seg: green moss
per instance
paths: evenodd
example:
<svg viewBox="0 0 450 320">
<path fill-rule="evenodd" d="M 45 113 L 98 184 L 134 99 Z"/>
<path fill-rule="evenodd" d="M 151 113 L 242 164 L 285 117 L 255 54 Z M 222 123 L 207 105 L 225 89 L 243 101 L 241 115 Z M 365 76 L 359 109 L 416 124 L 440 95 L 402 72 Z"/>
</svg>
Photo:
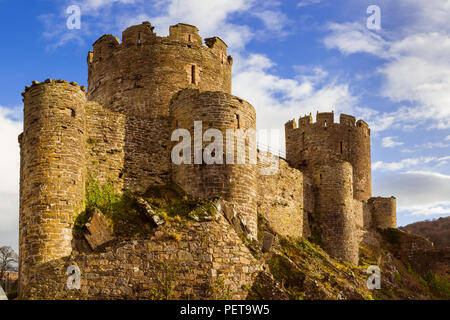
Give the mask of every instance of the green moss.
<svg viewBox="0 0 450 320">
<path fill-rule="evenodd" d="M 156 282 L 156 287 L 152 288 L 150 292 L 152 300 L 170 300 L 174 298 L 173 295 L 179 269 L 162 260 L 159 260 L 150 267 L 150 270 Z"/>
<path fill-rule="evenodd" d="M 230 288 L 225 283 L 225 276 L 223 275 L 219 275 L 217 279 L 211 284 L 207 291 L 207 295 L 212 299 L 217 300 L 230 300 L 233 294 Z"/>
<path fill-rule="evenodd" d="M 402 278 L 401 274 L 397 271 L 395 271 L 394 274 L 394 278 L 397 282 L 401 282 Z"/>
<path fill-rule="evenodd" d="M 147 190 L 143 197 L 155 210 L 156 214 L 169 221 L 173 220 L 177 221 L 181 218 L 187 218 L 197 221 L 214 218 L 217 214 L 216 209 L 212 202 L 193 198 L 189 196 L 176 184 L 168 184 L 170 185 L 158 186 L 153 186 Z"/>
<path fill-rule="evenodd" d="M 364 266 L 376 265 L 378 264 L 376 254 L 366 247 L 360 246 L 359 249 L 360 260 L 360 264 Z"/>
<path fill-rule="evenodd" d="M 305 294 L 302 289 L 302 285 L 305 278 L 304 274 L 290 262 L 288 258 L 282 255 L 275 255 L 269 260 L 268 264 L 273 277 L 281 283 L 283 288 L 288 294 L 291 300 L 303 300 Z"/>
<path fill-rule="evenodd" d="M 241 288 L 243 291 L 250 291 L 251 290 L 251 286 L 249 285 L 242 285 Z"/>
<path fill-rule="evenodd" d="M 74 227 L 75 236 L 81 236 L 85 226 L 91 216 L 96 209 L 100 210 L 106 217 L 114 234 L 116 235 L 136 238 L 146 233 L 146 226 L 148 226 L 148 222 L 140 216 L 135 201 L 135 197 L 128 191 L 121 193 L 117 193 L 112 182 L 101 185 L 91 177 L 86 184 L 85 199 L 85 209 L 75 218 Z"/>
<path fill-rule="evenodd" d="M 429 288 L 436 294 L 443 298 L 447 298 L 446 299 L 450 298 L 450 283 L 449 279 L 435 274 L 431 272 L 429 272 L 424 276 L 424 280 L 428 283 Z"/>
<path fill-rule="evenodd" d="M 425 288 L 428 288 L 428 284 L 427 283 L 419 273 L 415 270 L 414 270 L 410 264 L 407 264 L 407 272 L 417 281 Z"/>
<path fill-rule="evenodd" d="M 115 191 L 113 182 L 109 182 L 102 185 L 98 184 L 91 176 L 86 184 L 85 205 L 85 209 L 75 218 L 75 236 L 79 237 L 82 236 L 84 228 L 92 214 L 96 209 L 100 210 L 105 216 L 109 222 L 112 230 L 116 236 L 129 237 L 135 239 L 147 234 L 151 226 L 146 216 L 142 214 L 141 209 L 137 202 L 138 196 L 126 190 L 121 193 Z M 160 186 L 155 186 L 148 189 L 143 198 L 155 209 L 155 213 L 167 221 L 177 223 L 183 226 L 188 219 L 199 221 L 215 219 L 216 209 L 212 202 L 195 199 L 186 195 L 184 191 L 178 186 L 174 184 Z"/>
</svg>

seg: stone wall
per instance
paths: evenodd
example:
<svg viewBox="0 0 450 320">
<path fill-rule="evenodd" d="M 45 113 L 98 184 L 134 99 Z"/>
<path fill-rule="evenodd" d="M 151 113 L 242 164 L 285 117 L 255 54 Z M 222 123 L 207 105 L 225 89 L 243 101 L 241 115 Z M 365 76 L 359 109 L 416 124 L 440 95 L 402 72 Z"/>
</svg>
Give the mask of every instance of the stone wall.
<svg viewBox="0 0 450 320">
<path fill-rule="evenodd" d="M 170 181 L 170 124 L 168 116 L 155 119 L 149 118 L 143 118 L 139 116 L 126 116 L 124 155 L 125 153 L 124 170 L 124 183 L 126 188 L 134 192 L 141 193 L 145 192 L 150 185 L 162 185 Z"/>
<path fill-rule="evenodd" d="M 287 236 L 298 239 L 304 235 L 303 229 L 304 224 L 308 222 L 307 214 L 304 210 L 304 187 L 303 174 L 298 170 L 290 167 L 284 159 L 279 159 L 279 167 L 277 173 L 270 175 L 261 175 L 260 170 L 258 170 L 258 179 L 257 183 L 258 189 L 258 197 L 257 206 L 258 214 L 263 216 L 268 222 L 271 228 L 277 233 L 283 236 Z M 263 162 L 258 162 L 258 169 L 264 168 Z"/>
<path fill-rule="evenodd" d="M 354 198 L 358 200 L 368 200 L 371 196 L 371 166 L 370 143 L 370 130 L 364 122 L 360 120 L 355 124 L 355 118 L 347 115 L 341 114 L 340 123 L 334 123 L 334 113 L 317 113 L 317 121 L 313 124 L 311 115 L 299 119 L 298 127 L 294 120 L 287 122 L 285 126 L 286 142 L 286 159 L 290 165 L 303 171 L 309 173 L 313 172 L 318 165 L 324 160 L 335 161 L 346 161 L 352 164 L 353 168 L 354 192 Z"/>
<path fill-rule="evenodd" d="M 358 238 L 354 208 L 353 189 L 353 173 L 352 166 L 347 162 L 341 162 L 337 161 L 332 163 L 325 163 L 319 167 L 313 176 L 315 189 L 315 206 L 314 219 L 318 224 L 318 232 L 320 232 L 320 239 L 324 249 L 330 254 L 352 263 L 357 264 L 359 259 Z"/>
<path fill-rule="evenodd" d="M 160 37 L 155 34 L 150 23 L 144 23 L 140 25 L 130 27 L 123 32 L 122 44 L 114 36 L 106 35 L 102 37 L 94 43 L 93 50 L 88 57 L 88 82 L 90 99 L 99 103 L 112 110 L 129 115 L 145 118 L 169 117 L 169 104 L 173 95 L 180 90 L 188 87 L 197 88 L 203 91 L 222 91 L 231 94 L 231 60 L 222 49 L 225 59 L 220 54 L 214 43 L 208 43 L 212 48 L 203 46 L 197 28 L 183 24 L 172 26 L 168 37 Z M 190 42 L 187 35 L 191 35 Z"/>
<path fill-rule="evenodd" d="M 379 197 L 374 197 L 368 200 L 368 204 L 370 208 L 372 215 L 373 223 L 373 227 L 378 228 L 397 228 L 396 217 L 396 198 L 394 197 L 387 198 Z"/>
<path fill-rule="evenodd" d="M 70 255 L 71 251 L 73 216 L 83 207 L 85 170 L 83 165 L 85 160 L 85 106 L 86 98 L 85 93 L 76 83 L 70 84 L 61 80 L 48 80 L 44 83 L 34 82 L 32 87 L 27 87 L 24 96 L 24 131 L 19 138 L 21 149 L 20 192 L 19 247 L 20 255 L 19 259 L 20 277 L 21 286 L 28 281 L 30 267 L 37 264 Z"/>
<path fill-rule="evenodd" d="M 205 299 L 212 298 L 245 299 L 247 294 L 243 286 L 251 286 L 255 277 L 263 269 L 225 219 L 220 214 L 217 221 L 203 222 L 190 221 L 180 226 L 172 225 L 161 228 L 145 239 L 130 241 L 118 241 L 110 244 L 101 251 L 88 254 L 80 254 L 75 252 L 72 256 L 43 264 L 37 267 L 24 293 L 24 297 L 32 299 Z M 68 290 L 66 285 L 68 277 L 66 270 L 71 265 L 76 265 L 82 270 L 80 290 Z M 178 241 L 174 235 L 179 236 Z"/>
<path fill-rule="evenodd" d="M 125 115 L 107 110 L 102 106 L 94 102 L 90 101 L 86 103 L 86 154 L 85 158 L 88 177 L 94 179 L 100 185 L 110 182 L 114 183 L 117 191 L 123 190 L 123 175 L 125 152 L 124 154 L 125 126 Z"/>
<path fill-rule="evenodd" d="M 169 37 L 158 37 L 149 22 L 127 28 L 123 33 L 122 43 L 113 35 L 105 35 L 97 40 L 88 56 L 88 72 L 89 100 L 98 102 L 110 110 L 126 115 L 124 179 L 125 187 L 135 192 L 144 192 L 151 184 L 162 184 L 169 177 L 170 163 L 170 151 L 167 144 L 170 140 L 169 111 L 170 100 L 175 93 L 184 88 L 191 88 L 231 93 L 231 70 L 232 60 L 226 53 L 226 44 L 218 38 L 211 38 L 206 41 L 207 46 L 203 46 L 196 27 L 185 24 L 180 24 L 170 27 Z"/>
<path fill-rule="evenodd" d="M 235 150 L 227 150 L 226 133 L 227 129 L 244 131 L 256 129 L 256 116 L 254 108 L 246 101 L 222 92 L 200 92 L 199 90 L 185 89 L 176 94 L 171 104 L 171 112 L 173 117 L 172 129 L 187 129 L 191 135 L 189 143 L 191 147 L 190 164 L 172 164 L 172 175 L 173 181 L 179 184 L 187 192 L 195 197 L 211 199 L 220 197 L 231 204 L 235 204 L 237 213 L 242 217 L 242 221 L 256 238 L 257 226 L 256 199 L 257 195 L 256 180 L 256 162 L 250 163 L 250 150 L 254 149 L 256 161 L 256 140 L 248 136 L 244 139 L 245 145 L 245 163 L 239 165 L 237 156 L 238 150 L 238 143 L 232 142 Z M 208 128 L 218 129 L 222 136 L 222 150 L 214 150 L 215 156 L 222 157 L 222 164 L 207 164 L 203 161 L 202 152 L 211 142 L 207 141 L 201 142 L 203 136 Z M 198 139 L 200 155 L 199 159 L 202 164 L 195 164 L 195 139 Z M 202 121 L 202 128 L 195 136 L 194 131 L 194 121 Z M 227 158 L 228 154 L 232 155 L 234 164 L 230 164 Z M 178 141 L 173 143 L 173 146 L 177 145 Z"/>
</svg>

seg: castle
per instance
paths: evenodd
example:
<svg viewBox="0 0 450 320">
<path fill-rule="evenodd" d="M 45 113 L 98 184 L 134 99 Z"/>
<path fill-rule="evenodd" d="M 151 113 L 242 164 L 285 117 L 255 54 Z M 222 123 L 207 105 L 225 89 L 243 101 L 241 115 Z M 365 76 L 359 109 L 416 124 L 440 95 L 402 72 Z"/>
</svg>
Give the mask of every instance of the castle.
<svg viewBox="0 0 450 320">
<path fill-rule="evenodd" d="M 273 175 L 260 175 L 261 164 L 228 164 L 224 165 L 172 164 L 171 159 L 171 133 L 177 128 L 185 128 L 193 133 L 195 121 L 203 121 L 203 129 L 256 129 L 256 112 L 250 103 L 231 95 L 231 72 L 233 60 L 227 53 L 227 45 L 218 37 L 205 39 L 204 45 L 196 27 L 181 23 L 171 27 L 168 37 L 156 36 L 149 21 L 124 30 L 121 41 L 112 35 L 104 35 L 93 44 L 93 51 L 88 54 L 88 89 L 62 80 L 35 81 L 24 91 L 24 131 L 19 137 L 21 153 L 20 188 L 20 286 L 23 296 L 27 286 L 43 287 L 52 278 L 38 273 L 39 266 L 73 255 L 73 231 L 74 219 L 84 206 L 85 185 L 90 174 L 101 183 L 112 181 L 117 190 L 126 189 L 138 194 L 146 191 L 149 186 L 174 182 L 194 197 L 209 199 L 219 198 L 245 228 L 251 239 L 258 238 L 258 214 L 263 215 L 278 234 L 295 238 L 317 235 L 327 253 L 357 265 L 359 244 L 372 229 L 396 227 L 395 198 L 373 198 L 371 191 L 370 130 L 364 121 L 342 114 L 339 123 L 334 123 L 334 113 L 318 113 L 314 124 L 311 115 L 285 123 L 286 159 L 280 159 L 279 170 Z M 216 270 L 236 268 L 244 274 L 237 282 L 243 284 L 251 278 L 244 275 L 258 272 L 248 262 L 250 258 L 245 248 L 237 250 L 227 242 L 223 247 L 223 257 L 208 257 L 205 277 L 214 277 Z M 221 247 L 225 237 L 232 237 L 236 247 L 239 236 L 219 234 L 229 226 L 222 225 L 217 233 L 211 224 L 209 231 L 219 238 L 207 248 L 212 252 Z M 192 264 L 193 248 L 182 256 L 188 258 L 191 270 L 200 264 Z M 242 251 L 241 256 L 227 259 Z"/>
</svg>

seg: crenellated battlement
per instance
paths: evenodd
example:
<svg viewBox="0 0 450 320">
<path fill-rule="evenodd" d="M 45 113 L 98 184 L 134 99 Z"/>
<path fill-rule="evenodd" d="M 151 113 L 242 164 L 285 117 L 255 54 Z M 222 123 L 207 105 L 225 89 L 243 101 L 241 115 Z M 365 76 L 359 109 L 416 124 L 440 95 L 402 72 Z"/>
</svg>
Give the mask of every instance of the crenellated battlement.
<svg viewBox="0 0 450 320">
<path fill-rule="evenodd" d="M 225 63 L 232 64 L 232 57 L 227 55 L 227 45 L 223 40 L 218 37 L 205 38 L 205 45 L 202 38 L 199 34 L 198 28 L 192 25 L 181 23 L 169 27 L 169 35 L 165 37 L 158 36 L 154 31 L 154 27 L 148 22 L 144 22 L 139 25 L 132 26 L 123 31 L 122 36 L 122 42 L 116 37 L 110 34 L 105 34 L 95 41 L 93 45 L 93 51 L 89 51 L 88 56 L 88 63 L 100 62 L 107 58 L 118 50 L 129 47 L 163 44 L 170 45 L 177 44 L 181 44 L 190 48 L 195 49 L 207 50 L 215 54 L 221 63 Z"/>
<path fill-rule="evenodd" d="M 65 80 L 57 79 L 47 79 L 43 82 L 40 82 L 35 80 L 33 81 L 32 82 L 31 86 L 25 86 L 25 90 L 21 94 L 23 97 L 30 90 L 34 89 L 34 88 L 47 85 L 60 84 L 69 84 L 69 85 L 78 87 L 81 91 L 86 92 L 86 87 L 84 86 L 79 86 L 78 83 L 74 82 L 70 82 Z"/>
<path fill-rule="evenodd" d="M 304 130 L 305 127 L 312 126 L 327 127 L 339 125 L 342 126 L 363 128 L 370 131 L 368 124 L 365 121 L 361 120 L 356 121 L 356 118 L 353 116 L 345 114 L 340 114 L 339 122 L 334 122 L 334 111 L 330 112 L 317 112 L 316 117 L 316 121 L 313 121 L 312 114 L 307 115 L 300 117 L 298 121 L 298 126 L 295 119 L 288 121 L 285 125 L 286 128 L 292 130 L 297 129 Z"/>
<path fill-rule="evenodd" d="M 352 164 L 355 173 L 354 182 L 354 186 L 355 198 L 362 200 L 367 200 L 371 195 L 370 130 L 368 124 L 362 120 L 356 121 L 355 117 L 350 115 L 340 114 L 339 123 L 334 122 L 334 112 L 317 112 L 315 123 L 311 114 L 300 117 L 298 121 L 298 127 L 295 120 L 291 120 L 285 124 L 286 147 L 286 158 L 291 165 L 311 172 L 324 158 L 332 161 L 343 160 Z"/>
<path fill-rule="evenodd" d="M 113 35 L 105 35 L 99 38 L 93 45 L 93 50 L 87 54 L 89 99 L 99 103 L 113 111 L 152 119 L 169 116 L 169 104 L 171 96 L 183 88 L 198 89 L 202 91 L 220 91 L 231 93 L 231 76 L 232 58 L 227 55 L 227 46 L 224 41 L 217 37 L 205 38 L 205 46 L 196 26 L 181 23 L 171 26 L 167 37 L 160 37 L 154 32 L 154 28 L 148 21 L 141 24 L 129 27 L 122 34 L 122 42 Z"/>
</svg>

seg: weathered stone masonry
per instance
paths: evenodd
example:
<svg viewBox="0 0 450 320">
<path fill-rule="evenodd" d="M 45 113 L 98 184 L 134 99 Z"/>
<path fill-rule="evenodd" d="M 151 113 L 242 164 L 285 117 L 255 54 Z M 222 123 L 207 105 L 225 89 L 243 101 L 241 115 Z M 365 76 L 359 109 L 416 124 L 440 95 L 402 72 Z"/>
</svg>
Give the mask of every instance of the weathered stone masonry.
<svg viewBox="0 0 450 320">
<path fill-rule="evenodd" d="M 205 39 L 204 45 L 196 27 L 185 24 L 171 25 L 169 37 L 158 37 L 150 23 L 145 22 L 123 31 L 122 41 L 111 35 L 104 35 L 96 41 L 88 55 L 88 91 L 74 83 L 61 80 L 47 80 L 42 83 L 35 82 L 24 91 L 24 131 L 19 137 L 21 152 L 20 187 L 20 295 L 25 298 L 154 298 L 152 288 L 158 285 L 157 275 L 151 270 L 163 260 L 176 270 L 174 298 L 206 298 L 206 290 L 223 277 L 234 298 L 246 298 L 243 286 L 250 285 L 261 268 L 242 241 L 243 234 L 250 240 L 258 238 L 258 215 L 264 218 L 275 233 L 296 239 L 313 235 L 330 254 L 352 263 L 358 263 L 358 246 L 365 233 L 376 228 L 396 227 L 395 198 L 372 198 L 371 183 L 370 130 L 365 122 L 348 115 L 340 115 L 340 123 L 334 123 L 334 113 L 318 113 L 314 124 L 311 115 L 286 123 L 286 159 L 279 159 L 278 171 L 271 175 L 263 174 L 264 163 L 250 163 L 250 150 L 257 150 L 251 137 L 245 137 L 245 164 L 172 164 L 170 156 L 175 142 L 171 142 L 172 131 L 178 128 L 188 129 L 194 145 L 194 121 L 203 121 L 202 137 L 208 128 L 218 129 L 226 138 L 226 130 L 249 131 L 256 129 L 256 112 L 251 104 L 231 94 L 231 76 L 232 58 L 227 55 L 227 45 L 218 37 Z M 175 182 L 195 197 L 212 200 L 219 198 L 222 206 L 217 220 L 189 223 L 184 230 L 160 229 L 143 240 L 126 243 L 114 243 L 104 251 L 83 255 L 78 253 L 72 238 L 74 219 L 84 208 L 85 185 L 92 177 L 101 184 L 111 182 L 117 191 L 127 189 L 135 193 L 143 193 L 151 186 Z M 67 264 L 77 264 L 84 272 L 81 291 L 69 292 L 65 289 Z M 224 161 L 232 152 L 236 161 L 237 144 L 231 152 L 225 143 L 223 153 Z M 170 238 L 170 231 L 176 231 L 183 240 L 177 241 Z M 210 142 L 203 141 L 202 148 L 206 148 Z"/>
<path fill-rule="evenodd" d="M 340 114 L 340 123 L 334 123 L 334 113 L 318 113 L 314 123 L 311 115 L 301 117 L 298 122 L 291 120 L 285 124 L 286 146 L 286 157 L 289 164 L 312 178 L 314 205 L 311 224 L 312 231 L 317 233 L 325 249 L 333 255 L 354 263 L 359 262 L 358 246 L 361 241 L 365 231 L 375 228 L 396 228 L 396 221 L 395 198 L 372 198 L 371 177 L 370 130 L 365 122 L 361 120 L 356 121 L 353 116 Z"/>
</svg>

